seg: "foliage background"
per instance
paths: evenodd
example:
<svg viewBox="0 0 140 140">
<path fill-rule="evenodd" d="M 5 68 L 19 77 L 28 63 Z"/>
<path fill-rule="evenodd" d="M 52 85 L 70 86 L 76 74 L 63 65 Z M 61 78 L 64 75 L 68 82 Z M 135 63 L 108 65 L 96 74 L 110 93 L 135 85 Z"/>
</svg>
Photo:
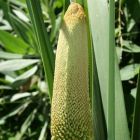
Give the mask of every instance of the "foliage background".
<svg viewBox="0 0 140 140">
<path fill-rule="evenodd" d="M 34 140 L 38 139 L 41 140 L 50 139 L 50 102 L 48 94 L 48 88 L 45 82 L 44 72 L 43 67 L 38 51 L 37 42 L 33 31 L 28 12 L 25 0 L 0 0 L 0 140 L 27 140 L 29 139 Z M 140 36 L 140 4 L 139 0 L 133 0 L 128 1 L 124 0 L 115 0 L 115 12 L 116 16 L 115 21 L 115 35 L 116 47 L 117 51 L 124 94 L 127 117 L 130 133 L 132 128 L 133 111 L 134 103 L 136 95 L 136 88 L 140 62 L 140 44 L 139 40 Z M 56 53 L 57 42 L 59 29 L 60 28 L 63 15 L 64 5 L 63 0 L 41 0 L 41 3 L 43 14 L 46 30 L 48 33 L 51 46 Z"/>
</svg>

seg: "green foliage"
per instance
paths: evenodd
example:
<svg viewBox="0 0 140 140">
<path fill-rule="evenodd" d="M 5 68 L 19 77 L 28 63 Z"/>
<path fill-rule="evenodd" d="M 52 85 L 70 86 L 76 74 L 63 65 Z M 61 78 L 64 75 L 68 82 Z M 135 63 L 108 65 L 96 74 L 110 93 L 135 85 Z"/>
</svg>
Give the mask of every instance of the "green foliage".
<svg viewBox="0 0 140 140">
<path fill-rule="evenodd" d="M 50 133 L 49 129 L 50 121 L 50 102 L 48 86 L 45 81 L 43 65 L 41 59 L 40 55 L 40 50 L 38 45 L 38 41 L 34 33 L 33 26 L 30 21 L 29 15 L 25 1 L 11 0 L 6 1 L 4 0 L 0 0 L 0 11 L 1 15 L 0 34 L 0 140 L 15 140 L 29 139 L 33 140 L 37 139 L 41 140 L 50 139 Z M 46 30 L 48 35 L 47 41 L 51 41 L 49 47 L 55 51 L 57 38 L 59 29 L 61 24 L 63 9 L 63 1 L 55 2 L 51 3 L 51 1 L 42 1 L 41 5 L 43 10 L 43 18 L 45 22 L 44 31 Z M 47 6 L 45 2 L 49 2 Z M 44 56 L 47 51 L 45 49 Z M 47 68 L 51 67 L 48 64 Z M 47 72 L 48 76 L 50 74 Z M 52 58 L 50 58 L 53 62 Z"/>
<path fill-rule="evenodd" d="M 134 114 L 133 114 L 136 109 L 134 105 L 135 101 L 136 89 L 138 87 L 137 83 L 137 79 L 139 71 L 140 57 L 140 51 L 139 53 L 140 45 L 138 37 L 139 38 L 140 37 L 139 18 L 139 14 L 136 13 L 139 12 L 140 6 L 139 7 L 140 2 L 137 0 L 132 1 L 134 2 L 128 1 L 123 1 L 122 3 L 118 1 L 116 3 L 116 25 L 115 23 L 116 28 L 115 32 L 116 36 L 116 45 L 118 50 L 120 50 L 119 55 L 119 62 L 121 78 L 123 86 L 124 96 L 126 110 L 128 126 L 129 126 L 130 133 L 131 139 L 134 135 L 133 134 L 135 133 L 137 135 L 137 132 L 134 132 L 132 129 L 135 128 L 133 129 L 137 128 L 133 126 L 133 122 L 135 122 Z M 134 133 L 132 134 L 131 132 L 132 130 Z M 138 137 L 136 138 L 135 136 L 135 139 L 139 139 Z M 137 123 L 138 125 L 138 121 L 137 119 Z"/>
<path fill-rule="evenodd" d="M 64 13 L 71 1 L 63 0 L 58 0 L 54 1 L 50 0 L 31 1 L 27 0 L 28 6 L 27 10 L 26 0 L 0 0 L 0 140 L 28 140 L 26 139 L 35 140 L 37 139 L 42 140 L 50 139 L 50 98 L 52 87 L 54 67 L 54 55 L 56 50 L 58 35 Z M 129 140 L 131 135 L 132 140 L 139 139 L 139 113 L 138 109 L 140 100 L 139 93 L 140 82 L 137 82 L 140 65 L 140 44 L 139 40 L 140 36 L 140 13 L 140 4 L 139 0 L 128 1 L 126 0 L 115 0 L 115 41 L 117 56 L 110 56 L 115 58 L 115 116 L 110 116 L 115 118 L 115 134 L 116 140 Z M 112 68 L 113 62 L 111 65 L 109 58 L 109 14 L 107 1 L 100 0 L 88 1 L 87 6 L 84 0 L 76 0 L 84 6 L 89 15 L 89 29 L 88 38 L 89 36 L 90 60 L 90 78 L 90 90 L 92 97 L 93 112 L 95 125 L 94 127 L 101 131 L 95 131 L 97 140 L 106 140 L 106 127 L 108 115 L 108 108 L 107 104 L 112 100 L 108 99 L 111 97 L 108 93 L 108 89 L 111 85 L 113 87 L 112 83 L 109 84 L 109 77 L 114 78 L 109 73 L 109 64 Z"/>
<path fill-rule="evenodd" d="M 43 63 L 45 74 L 46 79 L 48 86 L 48 90 L 50 98 L 52 98 L 53 79 L 54 69 L 54 55 L 52 47 L 50 41 L 50 39 L 46 30 L 45 29 L 45 25 L 43 21 L 42 13 L 40 3 L 38 0 L 37 1 L 27 0 L 27 4 L 29 11 L 31 19 L 33 25 L 33 29 L 35 34 L 38 46 L 38 48 L 37 49 L 40 54 Z"/>
<path fill-rule="evenodd" d="M 140 104 L 139 100 L 140 102 L 140 93 L 139 95 L 140 91 L 140 72 L 139 70 L 139 75 L 137 85 L 137 89 L 136 98 L 134 112 L 133 124 L 132 135 L 132 140 L 139 139 L 140 139 L 140 134 L 139 133 L 140 129 L 140 125 L 139 121 L 140 115 L 139 108 Z"/>
</svg>

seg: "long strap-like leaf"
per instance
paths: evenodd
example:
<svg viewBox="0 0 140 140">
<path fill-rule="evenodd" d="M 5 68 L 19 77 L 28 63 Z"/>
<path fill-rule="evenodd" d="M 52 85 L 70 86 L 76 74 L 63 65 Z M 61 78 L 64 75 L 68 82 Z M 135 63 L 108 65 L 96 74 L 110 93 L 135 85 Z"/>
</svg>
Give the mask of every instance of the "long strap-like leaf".
<svg viewBox="0 0 140 140">
<path fill-rule="evenodd" d="M 107 1 L 103 0 L 90 0 L 86 2 L 88 2 L 89 18 L 91 27 L 91 31 L 93 39 L 93 42 L 97 67 L 98 74 L 99 78 L 100 87 L 105 115 L 106 121 L 110 113 L 108 113 L 107 104 L 109 104 L 107 96 L 109 96 L 108 87 L 113 85 L 111 84 L 113 83 L 107 81 L 109 81 L 109 58 L 109 16 L 108 5 Z M 115 139 L 118 140 L 129 140 L 129 134 L 125 109 L 123 93 L 122 88 L 119 71 L 118 66 L 117 57 L 115 61 L 115 76 L 114 74 L 115 80 L 115 123 L 116 121 L 115 130 Z M 114 102 L 109 102 L 113 104 L 112 108 L 114 108 Z M 115 59 L 115 58 L 110 58 L 111 59 Z M 113 114 L 110 115 L 114 115 L 114 112 Z"/>
<path fill-rule="evenodd" d="M 101 95 L 100 87 L 99 82 L 97 69 L 95 57 L 93 45 L 93 42 L 91 33 L 89 20 L 88 11 L 87 1 L 85 0 L 83 2 L 84 8 L 87 16 L 88 28 L 88 37 L 89 59 L 89 91 L 92 106 L 92 111 L 93 127 L 94 139 L 97 140 L 107 140 L 107 136 L 106 127 L 105 118 L 103 110 Z M 101 131 L 98 131 L 99 130 Z"/>
<path fill-rule="evenodd" d="M 139 70 L 139 74 L 137 88 L 137 92 L 135 104 L 134 113 L 133 125 L 132 134 L 132 140 L 140 140 L 140 72 Z"/>
<path fill-rule="evenodd" d="M 108 98 L 107 105 L 107 120 L 108 136 L 108 140 L 115 140 L 115 2 L 114 0 L 110 0 L 109 3 L 109 26 L 108 24 L 109 28 L 109 57 L 108 61 L 109 61 L 108 81 L 108 91 L 107 100 Z"/>
<path fill-rule="evenodd" d="M 45 28 L 45 26 L 43 20 L 41 8 L 39 0 L 26 0 L 26 1 L 28 8 L 31 19 L 33 26 L 34 31 L 36 36 L 36 38 L 38 42 L 39 49 L 43 64 L 46 77 L 47 85 L 48 83 L 49 95 L 51 99 L 52 97 L 53 80 L 54 68 L 54 55 L 52 47 L 50 41 L 49 37 Z"/>
</svg>

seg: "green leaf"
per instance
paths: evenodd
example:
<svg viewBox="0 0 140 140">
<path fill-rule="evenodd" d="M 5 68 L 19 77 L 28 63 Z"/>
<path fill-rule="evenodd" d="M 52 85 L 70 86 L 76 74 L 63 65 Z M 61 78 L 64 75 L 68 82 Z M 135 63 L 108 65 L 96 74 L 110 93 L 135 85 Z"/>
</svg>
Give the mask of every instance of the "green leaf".
<svg viewBox="0 0 140 140">
<path fill-rule="evenodd" d="M 7 20 L 3 19 L 6 18 L 3 16 L 7 14 L 3 12 L 5 11 L 0 10 L 0 18 L 1 16 L 0 23 L 1 23 L 0 30 L 12 30 L 12 28 Z M 0 3 L 1 3 L 1 2 L 0 1 Z"/>
<path fill-rule="evenodd" d="M 93 118 L 94 128 L 93 132 L 95 135 L 95 140 L 106 140 L 107 138 L 107 132 L 105 117 L 103 109 L 102 99 L 101 96 L 101 92 L 99 82 L 98 74 L 97 69 L 97 65 L 95 61 L 96 61 L 94 56 L 93 60 L 94 58 L 93 62 L 94 60 L 93 67 L 94 65 L 93 72 L 93 94 L 92 98 L 93 102 L 92 100 L 93 104 L 92 102 Z M 101 131 L 98 131 L 99 130 Z"/>
<path fill-rule="evenodd" d="M 46 140 L 47 136 L 46 132 L 47 132 L 48 121 L 47 120 L 44 124 L 43 129 L 42 127 L 40 135 L 38 139 L 39 140 Z"/>
<path fill-rule="evenodd" d="M 18 9 L 13 9 L 13 13 L 20 19 L 25 22 L 29 22 L 29 19 L 22 10 Z"/>
<path fill-rule="evenodd" d="M 93 135 L 95 140 L 105 140 L 107 139 L 106 124 L 103 109 L 102 101 L 101 97 L 101 93 L 100 88 L 98 75 L 97 71 L 97 67 L 95 57 L 93 45 L 91 33 L 88 16 L 88 10 L 87 3 L 85 0 L 84 7 L 84 8 L 86 12 L 88 25 L 87 30 L 88 28 L 88 45 L 89 51 L 88 49 L 89 55 L 89 92 L 91 93 L 89 93 L 91 101 L 92 109 L 93 128 Z M 98 131 L 99 130 L 101 131 Z"/>
<path fill-rule="evenodd" d="M 76 2 L 75 1 L 81 5 L 83 6 L 84 4 L 84 0 L 71 0 L 72 2 Z"/>
<path fill-rule="evenodd" d="M 34 109 L 26 119 L 22 125 L 20 130 L 21 131 L 17 133 L 15 137 L 16 137 L 16 140 L 21 140 L 23 136 L 27 130 L 28 128 L 31 124 L 35 117 L 35 115 L 37 111 L 37 109 Z"/>
<path fill-rule="evenodd" d="M 131 91 L 131 95 L 136 99 L 136 94 L 137 88 L 133 88 Z"/>
<path fill-rule="evenodd" d="M 38 68 L 39 67 L 35 66 L 34 67 L 30 69 L 22 74 L 20 76 L 16 77 L 15 81 L 27 79 L 31 77 L 33 75 L 34 75 Z"/>
<path fill-rule="evenodd" d="M 140 72 L 139 70 L 139 75 L 138 79 L 137 90 L 136 98 L 135 102 L 134 113 L 133 125 L 132 130 L 132 139 L 130 140 L 139 140 L 140 138 L 140 132 L 139 134 L 140 130 L 140 113 L 139 109 L 140 105 Z"/>
<path fill-rule="evenodd" d="M 28 9 L 30 14 L 31 19 L 34 29 L 34 33 L 35 31 L 36 38 L 38 42 L 40 54 L 42 59 L 45 73 L 46 80 L 48 85 L 50 100 L 52 97 L 53 82 L 54 68 L 54 55 L 52 47 L 50 43 L 50 39 L 49 38 L 46 30 L 45 27 L 43 20 L 41 8 L 39 0 L 33 1 L 35 0 L 26 0 Z"/>
<path fill-rule="evenodd" d="M 18 76 L 14 79 L 13 80 L 11 84 L 11 87 L 15 89 L 20 88 L 20 86 L 22 86 L 23 84 L 23 86 L 26 85 L 28 86 L 26 87 L 30 87 L 30 79 L 29 78 L 34 75 L 38 68 L 39 67 L 35 66 L 34 67 L 30 69 L 22 74 Z"/>
<path fill-rule="evenodd" d="M 131 15 L 135 21 L 139 21 L 140 17 L 140 13 L 139 15 L 140 11 L 140 1 L 139 0 L 135 0 L 131 1 L 132 0 L 126 0 L 126 4 Z"/>
<path fill-rule="evenodd" d="M 14 102 L 20 99 L 22 99 L 26 97 L 35 96 L 39 93 L 38 90 L 37 92 L 33 92 L 29 93 L 30 92 L 18 93 L 14 94 L 10 99 L 10 102 Z"/>
<path fill-rule="evenodd" d="M 115 113 L 116 117 L 115 122 L 115 139 L 118 140 L 130 140 L 130 136 L 128 126 L 127 120 L 126 111 L 125 105 L 123 92 L 121 80 L 120 75 L 120 73 L 117 60 L 118 60 L 116 55 L 115 68 Z"/>
<path fill-rule="evenodd" d="M 25 54 L 31 51 L 33 49 L 29 47 L 22 39 L 15 37 L 11 34 L 5 31 L 0 30 L 0 43 L 1 43 L 3 44 L 5 49 L 12 52 L 21 54 Z"/>
<path fill-rule="evenodd" d="M 34 58 L 34 60 L 30 59 L 15 59 L 17 60 L 12 60 L 4 61 L 0 63 L 0 72 L 7 72 L 19 70 L 34 64 L 39 62 L 39 60 L 35 60 Z"/>
<path fill-rule="evenodd" d="M 136 53 L 140 53 L 140 46 L 137 45 L 132 43 L 132 42 L 127 40 L 123 40 L 122 45 L 123 47 L 124 45 L 123 49 L 125 52 Z"/>
<path fill-rule="evenodd" d="M 30 102 L 29 101 L 25 103 L 12 110 L 12 111 L 1 118 L 0 119 L 0 125 L 1 123 L 2 122 L 6 120 L 6 119 L 15 115 L 20 112 L 20 111 L 25 109 L 29 104 Z"/>
<path fill-rule="evenodd" d="M 9 80 L 7 81 L 12 81 L 12 83 L 17 76 L 17 73 L 14 71 L 2 71 L 4 72 L 0 72 L 3 73 L 5 75 L 5 79 Z"/>
<path fill-rule="evenodd" d="M 13 137 L 9 137 L 11 138 L 8 138 L 8 140 L 17 140 Z"/>
<path fill-rule="evenodd" d="M 64 14 L 70 4 L 70 0 L 63 0 L 63 14 Z"/>
<path fill-rule="evenodd" d="M 108 69 L 108 60 L 107 56 L 109 56 L 108 51 L 109 41 L 108 43 L 109 37 L 109 31 L 108 27 L 109 23 L 108 21 L 109 19 L 107 3 L 105 1 L 101 0 L 97 0 L 93 1 L 88 1 L 89 18 L 91 30 L 93 40 L 93 44 L 94 48 L 96 61 L 98 74 L 99 78 L 99 82 L 100 84 L 102 97 L 103 101 L 103 105 L 105 114 L 106 117 L 107 115 L 107 94 L 108 88 L 107 90 L 108 84 L 108 73 L 107 75 Z M 102 49 L 103 51 L 100 50 Z"/>
<path fill-rule="evenodd" d="M 20 89 L 20 87 L 26 87 L 26 89 L 27 91 L 30 87 L 30 80 L 28 79 L 22 79 L 24 80 L 19 80 L 14 82 L 13 80 L 10 86 L 14 89 Z"/>
<path fill-rule="evenodd" d="M 20 59 L 24 56 L 23 55 L 14 53 L 10 53 L 2 51 L 0 51 L 0 58 L 7 59 Z"/>
<path fill-rule="evenodd" d="M 108 93 L 107 97 L 108 101 L 107 108 L 108 109 L 107 112 L 107 122 L 108 136 L 108 140 L 115 140 L 115 2 L 114 0 L 110 0 L 109 3 L 109 26 L 108 24 L 109 28 L 109 51 L 108 49 L 109 56 L 108 58 L 109 62 L 108 60 L 109 65 L 107 66 L 109 66 L 108 77 Z"/>
<path fill-rule="evenodd" d="M 109 16 L 108 5 L 107 1 L 101 0 L 96 0 L 92 1 L 88 1 L 89 14 L 89 18 L 90 22 L 91 30 L 93 41 L 94 48 L 96 61 L 98 74 L 99 78 L 99 81 L 101 92 L 103 104 L 105 115 L 106 121 L 107 119 L 107 107 L 108 87 L 113 85 L 109 85 L 109 59 Z M 117 57 L 116 56 L 115 65 L 115 125 L 115 139 L 118 140 L 130 140 L 128 126 L 127 121 L 123 94 L 121 82 L 120 75 L 118 67 Z"/>
<path fill-rule="evenodd" d="M 26 5 L 25 0 L 19 0 L 21 1 L 17 0 L 8 0 L 13 4 L 23 8 L 26 8 Z"/>
<path fill-rule="evenodd" d="M 121 76 L 121 80 L 124 80 L 122 81 L 127 80 L 128 80 L 132 78 L 135 78 L 133 77 L 139 73 L 139 70 L 140 64 L 130 64 L 132 65 L 128 65 L 123 68 L 120 70 Z"/>
<path fill-rule="evenodd" d="M 6 1 L 0 0 L 0 9 L 2 9 L 5 17 L 7 21 L 8 20 L 9 22 L 9 18 L 8 11 L 9 13 L 8 2 Z"/>
<path fill-rule="evenodd" d="M 36 50 L 37 53 L 38 51 L 37 46 L 37 42 L 35 41 L 35 37 L 32 30 L 31 25 L 27 22 L 25 22 L 20 19 L 14 15 L 10 13 L 9 16 L 11 20 L 12 25 L 16 32 L 26 43 L 31 44 L 29 45 Z"/>
<path fill-rule="evenodd" d="M 4 89 L 5 91 L 5 89 L 8 90 L 12 90 L 12 88 L 10 86 L 0 85 L 0 89 Z"/>
<path fill-rule="evenodd" d="M 62 16 L 63 18 L 62 14 L 60 14 L 55 21 L 55 25 L 52 30 L 51 33 L 50 40 L 53 41 L 55 39 L 58 32 L 60 28 L 62 20 Z"/>
<path fill-rule="evenodd" d="M 51 6 L 51 5 L 48 0 L 43 0 L 43 4 L 44 2 L 43 7 L 46 12 L 46 13 L 49 17 L 51 23 L 49 24 L 51 24 L 51 28 L 50 41 L 52 42 L 55 38 L 56 33 L 57 31 L 57 27 L 59 30 L 59 26 L 57 26 L 57 21 L 56 17 L 55 12 Z M 55 4 L 57 7 L 57 3 L 62 3 L 58 1 L 56 1 L 53 3 L 53 7 Z M 59 20 L 59 15 L 58 17 L 58 22 Z"/>
</svg>

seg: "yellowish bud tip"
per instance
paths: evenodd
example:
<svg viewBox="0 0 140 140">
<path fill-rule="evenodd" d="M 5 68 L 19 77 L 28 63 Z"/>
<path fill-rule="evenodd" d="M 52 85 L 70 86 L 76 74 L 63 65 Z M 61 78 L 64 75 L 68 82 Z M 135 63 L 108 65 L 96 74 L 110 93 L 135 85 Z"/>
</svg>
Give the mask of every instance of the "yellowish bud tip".
<svg viewBox="0 0 140 140">
<path fill-rule="evenodd" d="M 80 4 L 72 2 L 68 8 L 67 12 L 65 13 L 64 20 L 67 22 L 72 22 L 72 21 L 81 19 L 81 20 L 85 18 L 86 17 L 84 11 L 84 10 Z"/>
</svg>

